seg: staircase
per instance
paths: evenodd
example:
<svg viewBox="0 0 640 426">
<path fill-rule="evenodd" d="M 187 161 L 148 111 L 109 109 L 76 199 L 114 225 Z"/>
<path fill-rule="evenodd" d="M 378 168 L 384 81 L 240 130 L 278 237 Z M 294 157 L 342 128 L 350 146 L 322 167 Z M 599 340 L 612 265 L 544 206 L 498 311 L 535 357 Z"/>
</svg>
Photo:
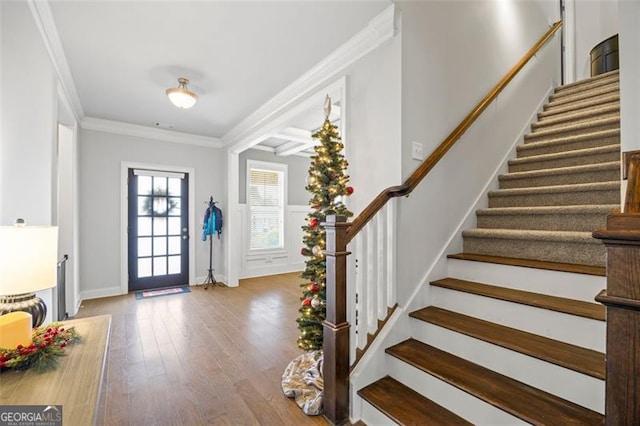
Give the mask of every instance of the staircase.
<svg viewBox="0 0 640 426">
<path fill-rule="evenodd" d="M 488 208 L 477 211 L 477 228 L 463 231 L 463 253 L 448 256 L 448 277 L 430 283 L 432 305 L 411 313 L 411 338 L 386 349 L 387 376 L 357 391 L 363 401 L 362 420 L 367 424 L 440 425 L 476 424 L 481 425 L 581 425 L 604 424 L 605 309 L 592 300 L 605 285 L 605 246 L 590 236 L 593 230 L 605 227 L 606 215 L 620 206 L 620 148 L 618 71 L 556 89 L 508 166 L 508 173 L 499 177 L 499 189 L 489 192 Z"/>
</svg>

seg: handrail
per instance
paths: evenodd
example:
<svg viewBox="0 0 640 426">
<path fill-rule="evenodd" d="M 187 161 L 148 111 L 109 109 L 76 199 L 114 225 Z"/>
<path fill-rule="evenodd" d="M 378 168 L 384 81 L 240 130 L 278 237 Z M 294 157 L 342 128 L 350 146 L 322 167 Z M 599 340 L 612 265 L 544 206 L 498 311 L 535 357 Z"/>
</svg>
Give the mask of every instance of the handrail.
<svg viewBox="0 0 640 426">
<path fill-rule="evenodd" d="M 527 63 L 550 39 L 562 25 L 562 21 L 557 21 L 552 26 L 538 41 L 511 69 L 497 84 L 476 106 L 413 173 L 402 185 L 390 187 L 384 190 L 353 220 L 346 233 L 347 244 L 365 226 L 386 203 L 389 199 L 407 195 L 413 191 L 421 181 L 435 166 L 446 153 L 461 137 L 506 86 Z"/>
</svg>

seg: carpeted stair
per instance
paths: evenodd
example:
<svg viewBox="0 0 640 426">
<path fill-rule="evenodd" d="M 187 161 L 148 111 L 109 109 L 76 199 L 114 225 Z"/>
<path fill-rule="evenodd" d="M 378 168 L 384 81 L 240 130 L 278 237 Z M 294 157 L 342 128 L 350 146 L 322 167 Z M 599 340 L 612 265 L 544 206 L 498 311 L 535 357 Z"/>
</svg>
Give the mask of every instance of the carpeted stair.
<svg viewBox="0 0 640 426">
<path fill-rule="evenodd" d="M 597 425 L 604 424 L 605 332 L 605 309 L 592 299 L 604 286 L 605 249 L 601 242 L 591 237 L 592 231 L 605 225 L 606 215 L 620 206 L 620 148 L 618 71 L 557 88 L 517 152 L 517 158 L 509 162 L 509 172 L 499 177 L 499 189 L 488 193 L 488 208 L 477 210 L 477 228 L 463 231 L 464 253 L 448 255 L 448 277 L 430 283 L 429 294 L 431 305 L 409 313 L 410 328 L 401 330 L 402 341 L 386 348 L 385 371 L 380 379 L 357 391 L 362 401 L 362 419 L 365 424 L 436 425 L 478 424 Z"/>
<path fill-rule="evenodd" d="M 509 173 L 499 177 L 499 189 L 489 193 L 489 208 L 477 211 L 478 228 L 463 231 L 465 253 L 500 256 L 556 262 L 605 266 L 605 247 L 591 236 L 591 231 L 604 226 L 607 214 L 618 207 L 620 202 L 620 141 L 618 72 L 614 72 L 579 83 L 557 89 L 532 127 L 532 132 L 524 137 L 524 143 L 517 148 L 517 158 L 509 162 Z"/>
</svg>

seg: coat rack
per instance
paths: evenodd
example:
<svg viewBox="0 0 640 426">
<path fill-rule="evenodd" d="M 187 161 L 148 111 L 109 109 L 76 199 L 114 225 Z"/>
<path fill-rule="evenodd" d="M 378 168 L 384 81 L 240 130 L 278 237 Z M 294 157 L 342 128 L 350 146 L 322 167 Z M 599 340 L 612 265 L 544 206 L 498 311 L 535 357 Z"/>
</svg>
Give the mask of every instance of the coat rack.
<svg viewBox="0 0 640 426">
<path fill-rule="evenodd" d="M 209 284 L 213 285 L 218 284 L 216 280 L 213 273 L 213 234 L 216 232 L 212 229 L 208 229 L 209 225 L 208 222 L 212 220 L 211 216 L 214 215 L 214 208 L 217 201 L 214 201 L 212 196 L 208 201 L 204 203 L 207 204 L 207 209 L 205 213 L 205 220 L 203 226 L 204 230 L 203 233 L 203 237 L 209 236 L 209 265 L 208 274 L 203 284 L 206 284 L 204 288 L 207 291 Z M 215 223 L 215 219 L 213 222 Z"/>
</svg>

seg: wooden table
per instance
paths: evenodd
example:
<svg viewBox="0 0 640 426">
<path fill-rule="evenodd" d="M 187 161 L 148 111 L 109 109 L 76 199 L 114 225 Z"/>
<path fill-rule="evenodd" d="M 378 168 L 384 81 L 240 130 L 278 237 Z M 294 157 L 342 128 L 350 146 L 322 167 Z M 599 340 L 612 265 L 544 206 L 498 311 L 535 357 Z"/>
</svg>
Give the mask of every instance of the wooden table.
<svg viewBox="0 0 640 426">
<path fill-rule="evenodd" d="M 40 373 L 33 370 L 21 371 L 6 371 L 0 374 L 0 405 L 62 405 L 63 425 L 81 425 L 96 424 L 99 405 L 101 388 L 105 367 L 111 320 L 110 314 L 66 321 L 62 322 L 66 328 L 74 326 L 82 340 L 65 348 L 66 356 L 59 357 L 60 363 L 57 369 Z"/>
</svg>

